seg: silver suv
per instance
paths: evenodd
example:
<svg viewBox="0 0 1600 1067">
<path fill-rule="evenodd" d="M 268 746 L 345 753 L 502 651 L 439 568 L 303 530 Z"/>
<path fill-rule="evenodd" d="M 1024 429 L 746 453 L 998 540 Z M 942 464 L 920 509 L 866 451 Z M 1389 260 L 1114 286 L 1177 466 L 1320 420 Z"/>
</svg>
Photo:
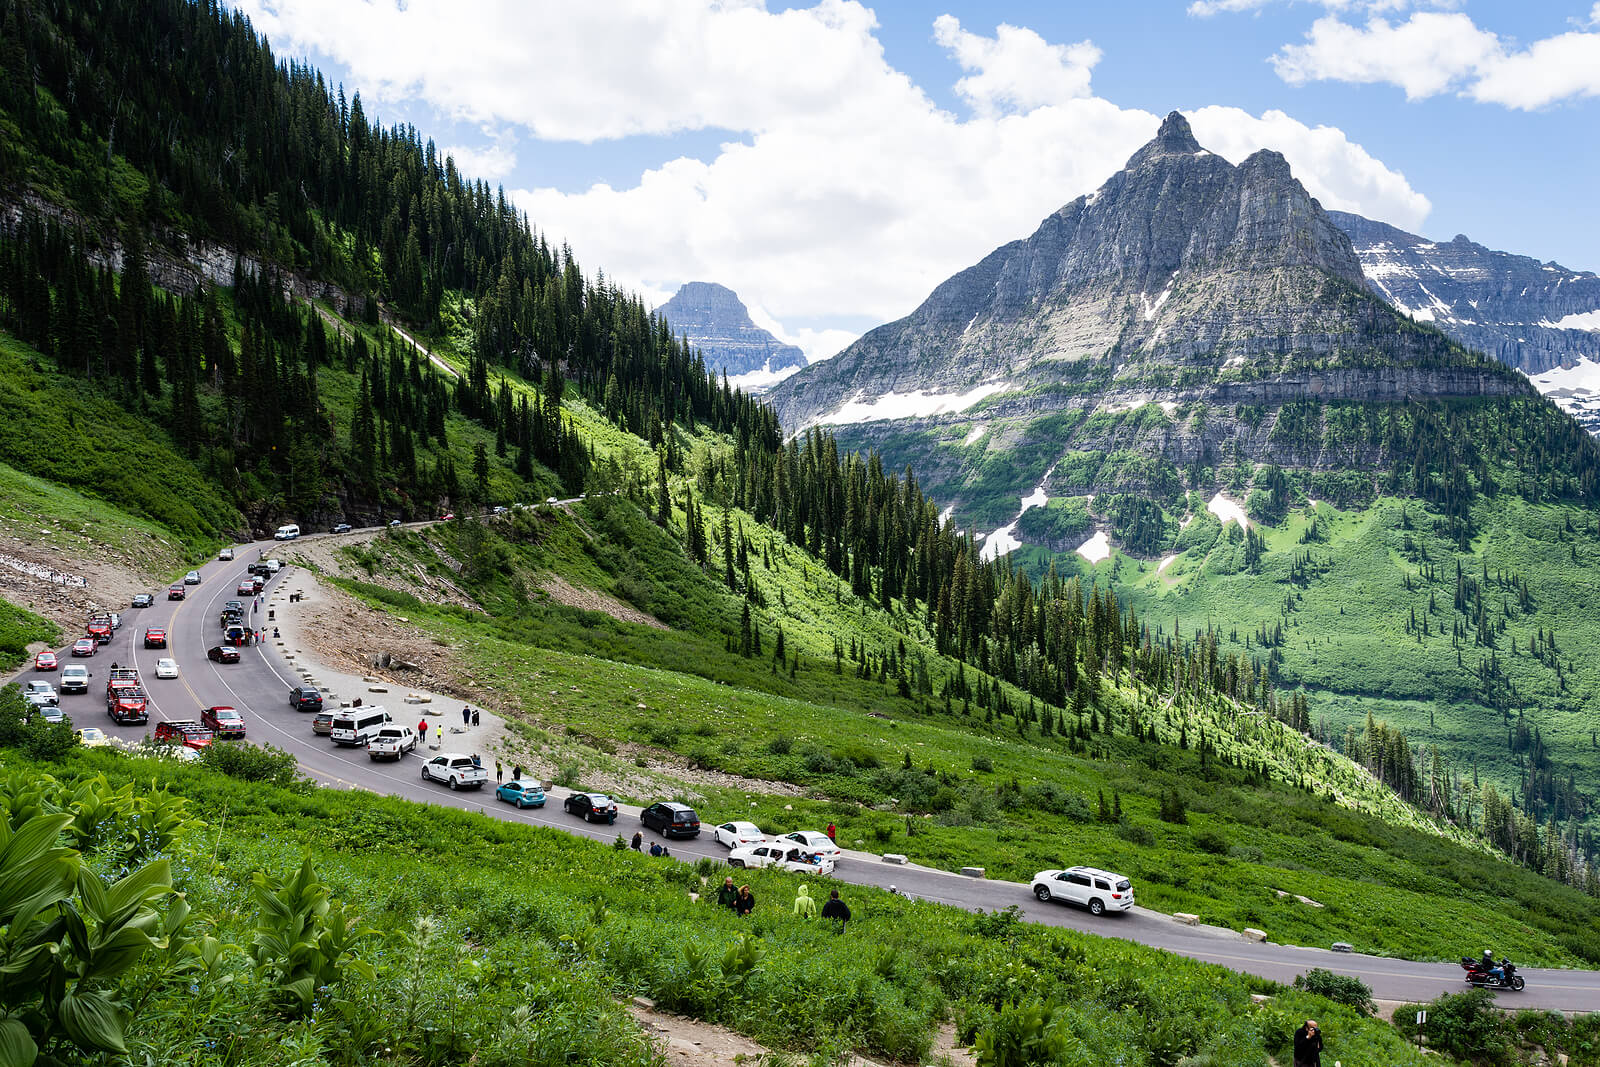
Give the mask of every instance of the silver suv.
<svg viewBox="0 0 1600 1067">
<path fill-rule="evenodd" d="M 1129 911 L 1134 905 L 1134 894 L 1128 879 L 1121 875 L 1090 867 L 1079 866 L 1071 868 L 1046 870 L 1037 873 L 1032 880 L 1032 892 L 1039 901 L 1046 903 L 1056 900 L 1085 907 L 1094 915 L 1099 916 L 1108 911 Z"/>
</svg>

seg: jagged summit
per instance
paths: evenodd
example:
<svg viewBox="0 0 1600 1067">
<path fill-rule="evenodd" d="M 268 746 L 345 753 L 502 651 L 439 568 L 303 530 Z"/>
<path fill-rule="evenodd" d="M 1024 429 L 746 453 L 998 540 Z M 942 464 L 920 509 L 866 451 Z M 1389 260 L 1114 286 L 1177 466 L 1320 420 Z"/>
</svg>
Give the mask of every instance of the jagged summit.
<svg viewBox="0 0 1600 1067">
<path fill-rule="evenodd" d="M 1199 145 L 1182 114 L 1172 113 L 1152 139 L 1098 189 L 1050 214 L 1030 237 L 1006 245 L 938 286 L 910 316 L 871 331 L 835 358 L 810 367 L 773 389 L 770 400 L 789 429 L 937 416 L 940 424 L 1009 425 L 1013 439 L 1062 456 L 1047 494 L 1147 489 L 1151 470 L 1185 470 L 1205 479 L 1226 463 L 1253 462 L 1321 468 L 1389 462 L 1380 450 L 1331 449 L 1316 424 L 1332 404 L 1392 405 L 1421 400 L 1531 395 L 1527 381 L 1398 313 L 1369 288 L 1349 239 L 1298 180 L 1280 152 L 1258 151 L 1236 166 Z M 1154 405 L 1161 410 L 1131 433 L 1086 415 L 1131 412 Z M 917 459 L 920 477 L 938 479 L 924 455 L 896 455 L 892 438 L 872 441 L 894 465 Z M 1085 464 L 1069 457 L 1100 452 L 1142 456 L 1141 464 Z M 1318 405 L 1311 416 L 1297 408 L 1294 436 L 1276 426 L 1279 409 L 1304 401 Z M 1035 440 L 1028 425 L 1051 425 L 1051 437 Z"/>
<path fill-rule="evenodd" d="M 675 334 L 686 336 L 690 344 L 701 350 L 709 369 L 735 376 L 757 372 L 774 373 L 805 366 L 806 361 L 801 348 L 785 344 L 753 322 L 746 307 L 732 289 L 718 283 L 695 281 L 685 283 L 671 299 L 656 309 L 655 314 L 667 321 Z"/>
</svg>

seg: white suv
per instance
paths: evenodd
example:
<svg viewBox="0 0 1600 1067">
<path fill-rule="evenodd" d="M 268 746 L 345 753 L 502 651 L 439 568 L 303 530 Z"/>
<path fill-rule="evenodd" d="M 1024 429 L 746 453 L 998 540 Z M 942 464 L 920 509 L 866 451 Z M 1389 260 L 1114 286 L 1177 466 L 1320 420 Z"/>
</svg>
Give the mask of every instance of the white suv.
<svg viewBox="0 0 1600 1067">
<path fill-rule="evenodd" d="M 1134 894 L 1128 879 L 1121 875 L 1090 867 L 1079 866 L 1063 870 L 1057 869 L 1041 871 L 1032 878 L 1032 892 L 1040 902 L 1057 900 L 1085 907 L 1096 917 L 1107 911 L 1129 911 L 1134 905 Z"/>
</svg>

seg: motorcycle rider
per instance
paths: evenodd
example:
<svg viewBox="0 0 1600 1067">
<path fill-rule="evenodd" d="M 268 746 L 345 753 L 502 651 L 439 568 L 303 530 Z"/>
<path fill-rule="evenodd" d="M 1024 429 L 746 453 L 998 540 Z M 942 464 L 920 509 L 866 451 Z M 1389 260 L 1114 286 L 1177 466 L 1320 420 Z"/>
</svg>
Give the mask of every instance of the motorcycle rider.
<svg viewBox="0 0 1600 1067">
<path fill-rule="evenodd" d="M 1504 978 L 1504 970 L 1502 966 L 1496 964 L 1492 950 L 1485 949 L 1478 969 L 1487 977 L 1491 977 L 1497 982 L 1502 982 Z"/>
</svg>

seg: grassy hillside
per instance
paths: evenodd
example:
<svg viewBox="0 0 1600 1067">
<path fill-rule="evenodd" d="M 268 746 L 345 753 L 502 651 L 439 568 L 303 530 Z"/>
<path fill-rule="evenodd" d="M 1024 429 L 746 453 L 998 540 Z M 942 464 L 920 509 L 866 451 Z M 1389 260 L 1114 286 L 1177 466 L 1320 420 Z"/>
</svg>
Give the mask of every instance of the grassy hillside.
<svg viewBox="0 0 1600 1067">
<path fill-rule="evenodd" d="M 1451 955 L 1457 941 L 1488 938 L 1534 960 L 1600 959 L 1590 925 L 1600 914 L 1596 901 L 1449 840 L 1375 781 L 1276 722 L 1215 716 L 1151 724 L 1159 743 L 1103 732 L 1106 710 L 1151 699 L 1131 686 L 1111 691 L 1086 713 L 1082 733 L 1048 736 L 1005 716 L 992 721 L 921 694 L 903 695 L 847 659 L 835 669 L 832 639 L 874 648 L 901 639 L 920 649 L 920 622 L 864 605 L 792 545 L 758 545 L 756 573 L 768 604 L 757 615 L 766 643 L 760 657 L 729 651 L 743 603 L 699 568 L 625 496 L 488 524 L 455 523 L 354 548 L 346 588 L 432 632 L 505 713 L 525 723 L 521 756 L 567 784 L 633 779 L 632 800 L 691 794 L 711 818 L 747 813 L 773 830 L 835 821 L 843 839 L 946 867 L 975 863 L 1010 879 L 1074 861 L 1112 866 L 1137 879 L 1142 900 L 1154 908 L 1192 911 L 1227 926 L 1261 925 L 1276 938 L 1314 943 L 1348 939 L 1364 950 L 1424 956 Z M 549 573 L 632 602 L 674 628 L 656 629 L 561 605 L 536 593 Z M 391 577 L 416 569 L 431 570 L 472 592 L 488 616 L 419 599 Z M 670 777 L 636 770 L 643 762 L 713 769 L 751 779 L 749 787 L 673 786 Z M 920 651 L 936 690 L 957 669 L 951 661 Z M 1185 823 L 1159 817 L 1168 793 L 1186 808 Z M 762 781 L 800 784 L 800 799 L 763 787 Z M 771 646 L 782 627 L 787 666 L 779 670 Z M 1207 757 L 1197 752 L 1204 727 Z"/>
<path fill-rule="evenodd" d="M 1343 1004 L 1119 942 L 1015 923 L 1005 912 L 982 916 L 849 887 L 853 919 L 846 934 L 789 913 L 798 878 L 749 871 L 757 910 L 745 920 L 694 896 L 714 873 L 545 830 L 370 795 L 234 780 L 197 767 L 87 752 L 48 770 L 6 755 L 0 785 L 11 828 L 73 802 L 80 813 L 62 838 L 88 869 L 161 859 L 149 902 L 163 946 L 103 972 L 99 986 L 126 1005 L 125 1043 L 133 1060 L 207 1065 L 248 1062 L 557 1064 L 646 1065 L 657 1061 L 616 1003 L 632 995 L 648 995 L 666 1010 L 726 1025 L 782 1050 L 834 1059 L 850 1051 L 909 1063 L 925 1058 L 941 1020 L 981 1048 L 1038 1040 L 1051 1063 L 1257 1062 L 1286 1055 L 1293 1027 L 1308 1014 L 1321 1019 L 1331 1048 L 1351 1067 L 1385 1067 L 1422 1061 L 1396 1030 Z M 303 999 L 275 945 L 286 928 L 316 935 Z M 160 820 L 159 846 L 123 850 L 132 828 Z M 28 988 L 7 994 L 7 1009 L 38 1001 Z M 184 923 L 160 876 L 167 871 L 188 915 Z M 52 1051 L 70 1057 L 75 1043 L 58 1031 Z M 93 901 L 74 896 L 71 907 L 90 911 Z"/>
</svg>

